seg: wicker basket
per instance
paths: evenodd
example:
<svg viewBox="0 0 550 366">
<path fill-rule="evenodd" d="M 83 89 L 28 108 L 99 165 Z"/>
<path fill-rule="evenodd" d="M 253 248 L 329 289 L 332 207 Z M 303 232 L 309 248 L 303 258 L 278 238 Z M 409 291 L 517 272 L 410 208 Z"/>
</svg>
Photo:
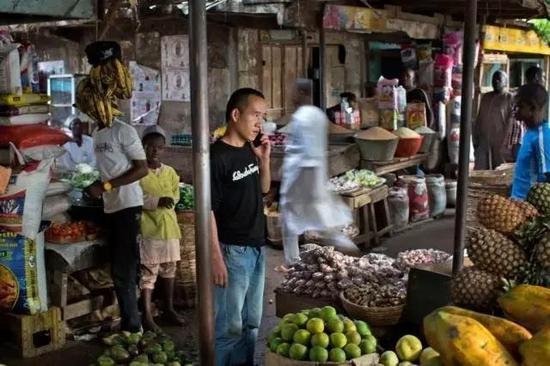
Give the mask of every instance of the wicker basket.
<svg viewBox="0 0 550 366">
<path fill-rule="evenodd" d="M 175 302 L 181 306 L 186 307 L 194 307 L 196 302 L 196 268 L 195 245 L 195 239 L 194 212 L 177 212 L 178 220 L 182 236 L 180 243 L 180 260 L 177 265 L 176 278 L 176 297 Z"/>
<path fill-rule="evenodd" d="M 341 302 L 344 309 L 350 317 L 365 321 L 370 325 L 383 327 L 384 326 L 392 326 L 399 323 L 406 305 L 401 305 L 389 307 L 369 307 L 357 305 L 347 300 L 344 295 L 344 292 L 340 292 L 340 296 Z"/>
</svg>

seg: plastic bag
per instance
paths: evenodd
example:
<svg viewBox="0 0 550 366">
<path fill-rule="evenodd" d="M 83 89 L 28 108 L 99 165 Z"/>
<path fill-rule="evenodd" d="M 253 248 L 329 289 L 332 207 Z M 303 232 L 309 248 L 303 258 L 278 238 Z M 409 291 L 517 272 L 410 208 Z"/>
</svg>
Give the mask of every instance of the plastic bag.
<svg viewBox="0 0 550 366">
<path fill-rule="evenodd" d="M 452 58 L 454 65 L 462 65 L 462 59 L 463 37 L 463 32 L 450 32 L 445 34 L 443 38 L 444 48 L 444 52 Z"/>
<path fill-rule="evenodd" d="M 62 214 L 68 211 L 71 207 L 71 200 L 67 195 L 61 194 L 57 195 L 48 197 L 44 200 L 42 216 L 43 220 L 47 220 L 51 221 L 55 216 Z"/>
<path fill-rule="evenodd" d="M 36 114 L 26 114 L 7 116 L 0 116 L 0 125 L 9 126 L 29 125 L 36 124 L 45 124 L 50 118 L 50 113 L 38 113 Z"/>
<path fill-rule="evenodd" d="M 417 71 L 418 79 L 418 86 L 423 89 L 427 90 L 431 89 L 434 83 L 434 64 L 433 60 L 428 62 L 424 62 L 420 63 L 418 73 Z"/>
<path fill-rule="evenodd" d="M 43 202 L 45 197 L 50 178 L 50 168 L 53 160 L 45 160 L 39 163 L 30 164 L 22 171 L 18 173 L 13 173 L 6 194 L 0 196 L 0 231 L 9 231 L 21 234 L 26 237 L 35 240 L 38 234 L 40 227 Z"/>
<path fill-rule="evenodd" d="M 399 83 L 399 79 L 394 79 L 390 80 L 383 77 L 380 77 L 377 84 L 377 90 L 378 108 L 381 110 L 385 109 L 388 110 L 398 110 L 398 103 L 396 89 Z"/>
<path fill-rule="evenodd" d="M 407 189 L 408 188 L 396 186 L 390 189 L 388 198 L 388 202 L 393 225 L 397 229 L 401 228 L 407 225 L 409 220 L 409 199 Z"/>
<path fill-rule="evenodd" d="M 57 129 L 42 125 L 25 125 L 23 126 L 0 126 L 0 146 L 7 146 L 11 141 L 18 149 L 29 148 L 44 145 L 62 145 L 70 140 L 69 136 Z"/>
<path fill-rule="evenodd" d="M 451 88 L 452 86 L 452 76 L 453 60 L 451 56 L 443 54 L 438 54 L 435 59 L 434 70 L 434 86 L 438 87 Z"/>
<path fill-rule="evenodd" d="M 379 111 L 380 119 L 380 127 L 381 127 L 390 131 L 393 131 L 397 129 L 398 119 L 398 112 L 395 110 L 381 110 Z"/>
<path fill-rule="evenodd" d="M 449 134 L 447 138 L 447 143 L 449 158 L 451 164 L 458 164 L 459 158 L 459 148 L 460 134 L 460 130 L 459 125 L 453 124 L 450 129 Z"/>
<path fill-rule="evenodd" d="M 43 233 L 39 235 L 34 240 L 14 232 L 0 232 L 0 253 L 4 253 L 0 258 L 0 312 L 13 312 L 25 314 L 34 314 L 43 311 L 47 311 L 47 289 L 44 258 L 44 238 Z"/>
<path fill-rule="evenodd" d="M 427 123 L 426 107 L 424 103 L 409 103 L 407 106 L 407 113 L 406 111 L 407 119 L 407 127 L 414 130 L 421 127 L 425 127 Z"/>
<path fill-rule="evenodd" d="M 419 64 L 433 62 L 432 53 L 432 47 L 431 43 L 426 43 L 422 44 L 418 44 L 416 47 L 416 54 L 418 61 Z"/>
<path fill-rule="evenodd" d="M 415 177 L 415 179 L 409 181 L 408 187 L 410 222 L 417 222 L 429 218 L 430 214 L 429 205 L 429 199 L 427 187 L 425 179 L 420 177 Z"/>
<path fill-rule="evenodd" d="M 403 45 L 401 49 L 401 60 L 403 64 L 403 66 L 407 68 L 416 69 L 417 67 L 417 60 L 416 49 L 411 45 Z"/>
<path fill-rule="evenodd" d="M 366 98 L 362 99 L 359 99 L 359 106 L 361 111 L 362 121 L 362 128 L 369 127 L 374 127 L 379 125 L 379 113 L 376 101 L 376 98 Z"/>
</svg>

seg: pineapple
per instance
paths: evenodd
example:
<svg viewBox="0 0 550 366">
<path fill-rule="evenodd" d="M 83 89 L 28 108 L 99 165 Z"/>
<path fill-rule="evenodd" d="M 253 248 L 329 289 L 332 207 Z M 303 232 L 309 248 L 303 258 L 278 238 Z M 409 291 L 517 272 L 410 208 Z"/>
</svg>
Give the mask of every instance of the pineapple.
<svg viewBox="0 0 550 366">
<path fill-rule="evenodd" d="M 506 278 L 513 278 L 517 276 L 527 264 L 527 258 L 525 252 L 511 240 L 494 230 L 481 227 L 469 231 L 468 255 L 477 268 Z"/>
<path fill-rule="evenodd" d="M 481 199 L 478 205 L 478 217 L 481 224 L 490 229 L 493 229 L 507 235 L 513 233 L 518 226 L 525 222 L 526 218 L 522 210 L 511 200 L 498 195 L 491 195 L 482 199 Z"/>
<path fill-rule="evenodd" d="M 550 215 L 550 183 L 536 183 L 529 191 L 527 197 L 527 201 L 533 205 L 543 215 Z"/>
<path fill-rule="evenodd" d="M 536 207 L 533 206 L 533 205 L 526 201 L 512 200 L 512 201 L 523 213 L 526 218 L 529 218 L 539 216 L 539 213 Z"/>
<path fill-rule="evenodd" d="M 474 267 L 469 267 L 461 270 L 451 281 L 451 296 L 454 304 L 468 308 L 478 310 L 489 310 L 496 305 L 496 301 L 502 290 L 502 282 L 499 277 L 486 271 L 480 270 Z"/>
<path fill-rule="evenodd" d="M 550 272 L 550 234 L 547 233 L 539 242 L 539 243 L 535 245 L 534 250 L 534 259 L 540 266 Z"/>
</svg>

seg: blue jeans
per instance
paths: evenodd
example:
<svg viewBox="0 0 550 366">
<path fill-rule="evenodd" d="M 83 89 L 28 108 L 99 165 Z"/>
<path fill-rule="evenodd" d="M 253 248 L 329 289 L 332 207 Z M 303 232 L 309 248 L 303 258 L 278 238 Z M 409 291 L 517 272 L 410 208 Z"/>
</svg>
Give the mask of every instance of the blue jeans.
<svg viewBox="0 0 550 366">
<path fill-rule="evenodd" d="M 220 244 L 228 273 L 228 284 L 226 288 L 215 288 L 216 366 L 234 366 L 239 365 L 254 366 L 254 361 L 255 346 L 262 315 L 265 276 L 265 249 L 261 247 L 251 247 Z"/>
</svg>

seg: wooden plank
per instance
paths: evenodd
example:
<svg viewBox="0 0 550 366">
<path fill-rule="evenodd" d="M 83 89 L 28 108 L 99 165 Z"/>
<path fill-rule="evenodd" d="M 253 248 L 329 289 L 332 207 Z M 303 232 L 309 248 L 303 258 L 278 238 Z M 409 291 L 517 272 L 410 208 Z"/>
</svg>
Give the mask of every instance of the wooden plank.
<svg viewBox="0 0 550 366">
<path fill-rule="evenodd" d="M 262 47 L 263 68 L 262 69 L 262 90 L 264 94 L 265 98 L 268 103 L 268 108 L 271 108 L 273 106 L 272 93 L 272 65 L 271 46 L 267 45 Z"/>
<path fill-rule="evenodd" d="M 284 107 L 286 113 L 290 113 L 294 109 L 292 99 L 294 84 L 298 74 L 297 71 L 297 47 L 293 46 L 288 46 L 284 48 L 284 79 L 283 83 L 284 87 Z"/>
<path fill-rule="evenodd" d="M 271 108 L 284 108 L 283 101 L 283 94 L 281 82 L 282 78 L 282 72 L 283 68 L 282 59 L 282 48 L 279 46 L 273 46 L 272 49 L 272 104 Z"/>
<path fill-rule="evenodd" d="M 427 158 L 427 154 L 419 154 L 414 157 L 403 160 L 399 160 L 390 162 L 375 162 L 371 161 L 361 160 L 360 165 L 360 169 L 368 169 L 373 171 L 378 175 L 382 175 L 398 171 L 406 168 L 413 167 L 420 164 Z"/>
<path fill-rule="evenodd" d="M 297 76 L 298 76 L 302 78 L 306 78 L 307 76 L 304 71 L 304 48 L 302 47 L 297 47 L 297 53 L 296 64 Z"/>
<path fill-rule="evenodd" d="M 93 311 L 101 309 L 105 298 L 101 295 L 92 298 L 84 300 L 74 303 L 68 305 L 63 308 L 63 320 L 67 321 L 68 320 L 92 313 Z"/>
</svg>

